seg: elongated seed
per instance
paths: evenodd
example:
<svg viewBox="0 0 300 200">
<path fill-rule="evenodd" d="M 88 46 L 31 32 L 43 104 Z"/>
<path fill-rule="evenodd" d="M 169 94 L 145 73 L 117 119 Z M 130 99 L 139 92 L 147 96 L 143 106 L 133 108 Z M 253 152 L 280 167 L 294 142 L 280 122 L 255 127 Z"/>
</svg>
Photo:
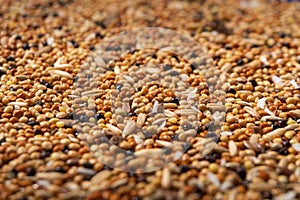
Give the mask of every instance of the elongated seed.
<svg viewBox="0 0 300 200">
<path fill-rule="evenodd" d="M 115 126 L 110 124 L 106 124 L 106 126 L 113 134 L 122 135 L 122 131 L 118 128 Z"/>
<path fill-rule="evenodd" d="M 237 147 L 234 141 L 230 140 L 229 143 L 229 150 L 230 156 L 233 156 L 237 155 L 238 151 Z"/>
<path fill-rule="evenodd" d="M 68 78 L 69 79 L 73 79 L 73 76 L 67 72 L 59 70 L 58 70 L 54 69 L 56 70 L 51 70 L 50 72 L 58 75 L 62 77 Z"/>
</svg>

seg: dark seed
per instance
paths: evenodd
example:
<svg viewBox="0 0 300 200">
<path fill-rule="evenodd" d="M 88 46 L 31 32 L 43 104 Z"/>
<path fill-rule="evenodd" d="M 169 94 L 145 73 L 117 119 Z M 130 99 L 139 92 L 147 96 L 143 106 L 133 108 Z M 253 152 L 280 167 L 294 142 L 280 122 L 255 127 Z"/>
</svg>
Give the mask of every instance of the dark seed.
<svg viewBox="0 0 300 200">
<path fill-rule="evenodd" d="M 20 197 L 16 199 L 18 200 L 28 200 L 28 198 L 23 196 L 24 197 Z"/>
<path fill-rule="evenodd" d="M 115 90 L 116 89 L 120 91 L 123 86 L 122 84 L 118 84 L 115 86 Z"/>
<path fill-rule="evenodd" d="M 127 150 L 126 152 L 125 150 L 125 155 L 128 156 L 133 156 L 133 152 L 129 150 Z"/>
<path fill-rule="evenodd" d="M 22 39 L 21 35 L 16 35 L 15 38 L 15 40 L 21 40 Z"/>
<path fill-rule="evenodd" d="M 192 125 L 188 123 L 189 124 L 186 124 L 182 125 L 183 130 L 186 131 L 191 129 L 194 127 Z"/>
<path fill-rule="evenodd" d="M 198 196 L 200 199 L 204 194 L 205 196 L 205 191 L 198 187 L 197 187 L 195 191 L 195 192 Z"/>
<path fill-rule="evenodd" d="M 167 148 L 163 148 L 163 151 L 164 155 L 170 155 L 168 154 L 172 153 L 172 149 L 170 148 L 169 148 L 165 147 Z"/>
<path fill-rule="evenodd" d="M 89 118 L 85 115 L 81 115 L 79 118 L 80 121 L 83 122 L 88 122 L 89 120 Z"/>
<path fill-rule="evenodd" d="M 173 70 L 169 72 L 169 75 L 173 77 L 176 76 L 180 75 L 180 73 L 174 70 Z"/>
<path fill-rule="evenodd" d="M 187 151 L 191 149 L 192 147 L 192 145 L 190 143 L 186 142 L 185 141 L 182 145 L 182 149 L 183 147 L 184 151 Z"/>
<path fill-rule="evenodd" d="M 260 46 L 256 44 L 251 44 L 250 48 L 251 47 L 252 48 L 256 48 Z"/>
<path fill-rule="evenodd" d="M 96 117 L 99 121 L 99 119 L 104 119 L 104 115 L 101 113 L 97 113 Z"/>
<path fill-rule="evenodd" d="M 190 169 L 191 168 L 187 165 L 181 165 L 180 167 L 179 165 L 180 173 L 184 173 L 189 171 Z"/>
<path fill-rule="evenodd" d="M 211 131 L 209 131 L 206 136 L 208 138 L 213 138 L 214 140 L 215 141 L 219 139 L 218 135 Z"/>
<path fill-rule="evenodd" d="M 76 76 L 73 78 L 73 82 L 77 82 L 79 78 L 80 77 Z"/>
<path fill-rule="evenodd" d="M 6 138 L 4 137 L 0 139 L 0 145 L 5 142 L 6 142 Z"/>
<path fill-rule="evenodd" d="M 217 60 L 221 59 L 221 55 L 214 55 L 213 58 L 213 60 Z"/>
<path fill-rule="evenodd" d="M 68 153 L 69 151 L 69 150 L 68 146 L 64 146 L 64 149 L 62 150 L 64 153 Z"/>
<path fill-rule="evenodd" d="M 103 136 L 102 135 L 99 139 L 100 144 L 105 143 L 109 143 L 109 139 L 107 137 Z"/>
<path fill-rule="evenodd" d="M 43 104 L 41 100 L 39 100 L 35 102 L 34 105 L 38 105 L 42 106 Z"/>
<path fill-rule="evenodd" d="M 244 180 L 246 177 L 247 173 L 244 167 L 243 166 L 239 166 L 236 170 L 237 173 L 241 178 L 242 179 Z"/>
<path fill-rule="evenodd" d="M 96 39 L 97 38 L 103 38 L 104 36 L 99 32 L 95 32 Z"/>
<path fill-rule="evenodd" d="M 26 169 L 26 172 L 28 176 L 35 176 L 36 172 L 36 169 L 32 167 L 30 167 Z"/>
<path fill-rule="evenodd" d="M 173 54 L 172 57 L 176 59 L 177 62 L 180 62 L 180 60 L 176 54 Z"/>
<path fill-rule="evenodd" d="M 165 70 L 163 71 L 168 71 L 172 69 L 172 66 L 168 64 L 166 64 L 167 65 L 164 65 L 163 69 Z"/>
<path fill-rule="evenodd" d="M 231 50 L 232 49 L 232 45 L 228 44 L 226 44 L 225 47 L 226 50 Z"/>
<path fill-rule="evenodd" d="M 256 81 L 254 80 L 250 80 L 250 82 L 254 88 L 255 87 L 258 85 Z"/>
<path fill-rule="evenodd" d="M 38 48 L 38 44 L 36 43 L 35 43 L 30 46 L 33 48 Z"/>
<path fill-rule="evenodd" d="M 135 49 L 133 50 L 131 50 L 130 53 L 131 54 L 133 55 L 134 54 L 139 50 Z"/>
<path fill-rule="evenodd" d="M 50 156 L 51 154 L 51 152 L 49 151 L 43 150 L 40 155 L 41 157 L 41 159 L 43 159 Z"/>
<path fill-rule="evenodd" d="M 30 48 L 30 46 L 26 43 L 25 42 L 22 46 L 23 49 L 25 50 L 29 50 Z"/>
<path fill-rule="evenodd" d="M 63 167 L 59 166 L 55 168 L 55 172 L 65 173 L 66 171 Z"/>
<path fill-rule="evenodd" d="M 283 41 L 282 46 L 284 46 L 288 48 L 290 48 L 290 43 L 286 42 L 284 42 Z"/>
<path fill-rule="evenodd" d="M 0 70 L 0 78 L 1 76 L 6 74 L 6 71 L 2 70 Z"/>
<path fill-rule="evenodd" d="M 86 74 L 86 76 L 85 77 L 89 79 L 93 77 L 93 75 L 91 74 Z"/>
<path fill-rule="evenodd" d="M 289 154 L 288 149 L 287 147 L 283 147 L 279 149 L 278 152 L 282 155 L 288 155 Z"/>
<path fill-rule="evenodd" d="M 244 65 L 244 61 L 241 59 L 237 61 L 237 65 L 239 66 Z"/>
<path fill-rule="evenodd" d="M 227 91 L 227 93 L 229 93 L 236 94 L 236 93 L 235 89 L 231 88 L 230 87 Z"/>
<path fill-rule="evenodd" d="M 28 125 L 33 126 L 39 125 L 39 122 L 35 121 L 30 121 L 29 120 Z"/>
<path fill-rule="evenodd" d="M 176 97 L 174 97 L 171 99 L 171 103 L 176 103 L 178 106 L 180 104 L 180 100 Z"/>
<path fill-rule="evenodd" d="M 107 28 L 105 24 L 103 22 L 99 21 L 95 21 L 94 23 L 98 26 L 99 26 L 104 29 L 106 29 Z"/>
<path fill-rule="evenodd" d="M 45 86 L 50 89 L 53 89 L 53 85 L 50 83 L 46 83 Z"/>
<path fill-rule="evenodd" d="M 13 56 L 9 56 L 6 58 L 7 62 L 14 61 L 15 61 L 15 58 Z"/>
<path fill-rule="evenodd" d="M 91 163 L 87 162 L 83 164 L 83 167 L 92 169 L 93 167 L 93 165 Z"/>
<path fill-rule="evenodd" d="M 152 56 L 150 56 L 154 59 L 157 59 L 157 55 L 156 54 L 152 54 Z"/>
<path fill-rule="evenodd" d="M 129 115 L 131 117 L 136 116 L 138 115 L 134 112 L 130 112 Z"/>
<path fill-rule="evenodd" d="M 215 162 L 217 160 L 215 159 L 220 159 L 221 157 L 221 155 L 217 153 L 213 153 L 215 152 L 211 153 L 210 153 L 205 156 L 204 159 L 210 162 L 211 163 Z"/>
<path fill-rule="evenodd" d="M 60 15 L 56 12 L 53 12 L 52 16 L 56 18 L 57 17 Z"/>
<path fill-rule="evenodd" d="M 267 191 L 262 193 L 264 194 L 262 195 L 264 200 L 272 200 L 273 199 L 273 195 L 271 191 Z"/>
<path fill-rule="evenodd" d="M 35 129 L 34 134 L 37 135 L 41 134 L 42 133 L 41 129 Z"/>
<path fill-rule="evenodd" d="M 95 50 L 95 47 L 94 46 L 90 46 L 89 48 L 91 51 Z"/>
<path fill-rule="evenodd" d="M 142 200 L 142 198 L 138 196 L 136 196 L 131 199 L 133 200 Z"/>
<path fill-rule="evenodd" d="M 193 72 L 197 67 L 197 65 L 195 64 L 190 64 L 190 68 L 192 69 Z"/>
</svg>

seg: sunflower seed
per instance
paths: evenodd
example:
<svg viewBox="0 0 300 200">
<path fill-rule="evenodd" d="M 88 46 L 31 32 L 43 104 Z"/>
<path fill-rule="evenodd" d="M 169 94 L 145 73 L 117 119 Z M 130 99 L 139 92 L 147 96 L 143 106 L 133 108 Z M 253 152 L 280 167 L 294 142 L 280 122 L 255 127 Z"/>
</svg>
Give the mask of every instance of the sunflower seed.
<svg viewBox="0 0 300 200">
<path fill-rule="evenodd" d="M 112 188 L 116 188 L 127 183 L 128 183 L 128 178 L 124 178 L 122 179 L 118 179 L 113 183 L 111 185 Z"/>
<path fill-rule="evenodd" d="M 45 46 L 41 48 L 36 52 L 35 56 L 36 55 L 38 57 L 42 55 L 44 53 L 48 53 L 52 51 L 53 47 L 49 46 Z"/>
<path fill-rule="evenodd" d="M 282 136 L 285 132 L 287 130 L 284 128 L 280 128 L 276 129 L 262 136 L 263 140 L 267 142 L 271 141 L 274 137 L 275 138 Z"/>
<path fill-rule="evenodd" d="M 161 140 L 156 140 L 155 142 L 159 145 L 163 146 L 164 147 L 173 147 L 174 145 L 170 142 L 165 141 Z"/>
<path fill-rule="evenodd" d="M 229 143 L 229 150 L 230 156 L 233 156 L 237 155 L 238 151 L 237 147 L 234 141 L 230 140 Z"/>
<path fill-rule="evenodd" d="M 83 175 L 86 176 L 91 176 L 95 174 L 95 171 L 92 169 L 82 167 L 78 167 L 77 170 L 78 173 Z"/>
<path fill-rule="evenodd" d="M 9 102 L 8 105 L 15 106 L 26 106 L 29 105 L 25 102 Z"/>
<path fill-rule="evenodd" d="M 288 160 L 284 157 L 282 158 L 281 158 L 278 164 L 278 167 L 277 172 L 279 173 L 283 172 L 286 168 L 288 163 Z"/>
<path fill-rule="evenodd" d="M 142 113 L 140 113 L 139 115 L 138 113 L 137 122 L 138 123 L 136 123 L 138 127 L 142 127 L 146 119 L 146 114 Z"/>
<path fill-rule="evenodd" d="M 131 120 L 127 121 L 125 126 L 123 130 L 123 136 L 122 134 L 123 138 L 124 138 L 133 132 L 136 126 L 135 122 L 136 121 Z"/>
<path fill-rule="evenodd" d="M 146 72 L 152 74 L 156 74 L 160 73 L 160 69 L 158 68 L 147 67 L 145 70 Z"/>
<path fill-rule="evenodd" d="M 232 67 L 231 63 L 228 62 L 224 64 L 221 68 L 221 72 L 227 72 L 231 70 L 232 68 Z"/>
<path fill-rule="evenodd" d="M 292 144 L 292 146 L 294 149 L 295 150 L 298 152 L 300 152 L 300 143 L 296 143 Z"/>
<path fill-rule="evenodd" d="M 157 125 L 158 126 L 165 122 L 167 120 L 164 118 L 160 118 L 156 120 L 151 124 L 153 125 Z"/>
<path fill-rule="evenodd" d="M 55 172 L 40 172 L 36 174 L 36 177 L 39 179 L 53 180 L 58 179 L 64 179 L 64 175 L 63 173 Z"/>
<path fill-rule="evenodd" d="M 162 188 L 167 189 L 171 186 L 171 173 L 168 167 L 166 167 L 163 169 L 161 183 Z"/>
<path fill-rule="evenodd" d="M 73 79 L 73 76 L 67 72 L 59 70 L 54 69 L 56 70 L 51 70 L 51 74 L 52 73 L 56 74 L 62 77 L 68 78 L 69 79 Z"/>
<path fill-rule="evenodd" d="M 252 134 L 250 137 L 249 141 L 252 143 L 257 144 L 259 143 L 259 134 Z"/>
<path fill-rule="evenodd" d="M 133 138 L 134 136 L 134 141 L 138 144 L 142 144 L 143 143 L 143 139 L 138 135 L 134 135 Z"/>
<path fill-rule="evenodd" d="M 252 108 L 248 106 L 245 106 L 244 108 L 246 112 L 247 112 L 251 115 L 256 118 L 259 118 L 260 116 L 255 109 Z"/>
<path fill-rule="evenodd" d="M 172 117 L 178 118 L 178 116 L 173 112 L 168 110 L 164 110 L 165 117 L 166 116 L 171 118 Z"/>
<path fill-rule="evenodd" d="M 106 65 L 104 61 L 100 56 L 96 56 L 94 59 L 95 63 L 100 67 L 105 67 L 105 65 Z"/>
<path fill-rule="evenodd" d="M 269 121 L 277 121 L 282 120 L 282 118 L 274 116 L 263 116 L 260 121 L 264 121 L 262 122 Z"/>
<path fill-rule="evenodd" d="M 99 94 L 102 94 L 100 95 L 104 94 L 104 91 L 103 90 L 95 89 L 93 90 L 86 91 L 81 93 L 81 96 L 95 96 Z"/>
<path fill-rule="evenodd" d="M 207 178 L 211 183 L 217 187 L 221 186 L 220 185 L 220 182 L 217 176 L 214 174 L 210 172 L 207 173 Z"/>
<path fill-rule="evenodd" d="M 161 155 L 162 153 L 162 149 L 156 148 L 152 148 L 154 149 L 142 149 L 138 151 L 135 152 L 134 155 L 140 157 L 146 156 Z"/>
<path fill-rule="evenodd" d="M 73 67 L 72 66 L 71 64 L 58 64 L 54 65 L 54 67 L 55 69 L 64 70 L 69 67 Z"/>
<path fill-rule="evenodd" d="M 29 77 L 25 75 L 17 75 L 16 77 L 18 80 L 23 81 L 29 79 Z"/>
<path fill-rule="evenodd" d="M 122 76 L 129 82 L 127 83 L 134 84 L 134 79 L 132 77 L 125 75 Z"/>
<path fill-rule="evenodd" d="M 253 182 L 249 184 L 249 189 L 257 191 L 269 191 L 273 189 L 274 187 L 274 186 L 266 182 Z"/>
<path fill-rule="evenodd" d="M 300 118 L 300 109 L 296 109 L 296 110 L 289 111 L 289 114 L 294 117 L 299 118 Z"/>
<path fill-rule="evenodd" d="M 176 109 L 175 114 L 185 116 L 193 115 L 197 115 L 197 112 L 191 109 L 183 109 L 181 110 L 177 110 Z"/>
<path fill-rule="evenodd" d="M 85 194 L 86 196 L 85 192 L 76 190 L 75 191 L 71 191 L 66 193 L 62 193 L 59 195 L 60 199 L 65 200 L 81 199 L 85 199 Z"/>
<path fill-rule="evenodd" d="M 122 135 L 122 131 L 118 128 L 115 126 L 110 124 L 106 124 L 106 126 L 113 134 Z"/>
<path fill-rule="evenodd" d="M 244 101 L 239 100 L 235 102 L 238 104 L 244 106 L 251 106 L 251 104 L 245 101 Z"/>
</svg>

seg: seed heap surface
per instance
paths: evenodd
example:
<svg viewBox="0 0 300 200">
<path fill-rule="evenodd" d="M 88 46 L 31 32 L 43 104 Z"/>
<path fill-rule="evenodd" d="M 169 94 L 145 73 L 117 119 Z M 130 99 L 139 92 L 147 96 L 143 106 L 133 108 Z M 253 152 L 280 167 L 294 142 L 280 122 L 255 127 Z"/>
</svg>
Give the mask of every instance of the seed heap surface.
<svg viewBox="0 0 300 200">
<path fill-rule="evenodd" d="M 284 3 L 260 1 L 164 1 L 158 0 L 150 1 L 91 1 L 68 0 L 52 1 L 1 1 L 0 10 L 0 199 L 109 199 L 113 200 L 164 199 L 300 199 L 300 193 L 300 53 L 300 5 L 296 3 Z M 220 128 L 219 138 L 208 154 L 203 153 L 203 138 L 210 134 L 206 128 L 212 118 L 207 100 L 209 93 L 205 79 L 184 59 L 154 50 L 141 50 L 130 52 L 104 69 L 93 67 L 93 62 L 101 66 L 101 60 L 97 59 L 97 44 L 121 31 L 150 26 L 168 27 L 191 37 L 203 47 L 221 72 L 226 72 L 226 82 L 221 88 L 226 91 L 224 103 L 226 112 L 225 121 Z M 162 169 L 149 173 L 141 173 L 140 163 L 151 163 L 146 157 L 149 152 L 159 154 L 163 151 L 171 156 L 179 148 L 186 148 L 182 156 Z M 115 151 L 114 147 L 108 146 L 105 139 L 138 157 L 128 164 L 135 173 L 126 172 L 103 164 L 114 162 L 114 166 L 123 166 L 124 153 L 115 154 L 116 158 L 100 162 L 101 153 L 111 154 Z M 181 103 L 172 89 L 173 82 L 184 91 L 189 85 L 198 89 L 194 96 L 199 102 L 196 108 L 188 111 L 184 106 L 194 99 Z M 160 84 L 145 81 L 140 87 L 132 77 L 139 76 L 144 80 L 148 78 L 135 63 L 137 59 L 141 65 L 159 63 L 163 74 L 158 74 L 155 68 L 146 68 L 152 79 L 165 78 Z M 121 100 L 130 90 L 130 83 L 140 90 L 135 99 L 118 110 L 112 110 L 111 97 Z M 95 83 L 97 91 L 88 92 L 74 89 L 74 84 L 82 84 L 83 88 L 88 86 L 86 80 L 94 80 L 94 72 L 101 73 Z M 106 134 L 94 132 L 98 141 L 88 147 L 85 142 L 96 138 L 87 138 L 91 130 L 88 123 L 97 123 Z M 80 105 L 87 107 L 79 120 L 85 122 L 86 126 L 79 126 L 73 123 Z M 188 74 L 186 82 L 177 82 L 173 75 Z M 93 95 L 93 98 L 73 98 L 80 95 L 85 96 Z M 173 147 L 173 138 L 182 143 Z M 185 115 L 176 111 L 179 107 L 185 111 Z M 129 111 L 131 116 L 125 116 L 123 111 Z M 157 112 L 149 114 L 154 106 Z M 152 133 L 160 128 L 160 134 Z M 166 113 L 160 113 L 159 109 L 164 109 Z M 191 127 L 198 127 L 194 133 Z M 185 143 L 192 144 L 185 147 Z"/>
</svg>

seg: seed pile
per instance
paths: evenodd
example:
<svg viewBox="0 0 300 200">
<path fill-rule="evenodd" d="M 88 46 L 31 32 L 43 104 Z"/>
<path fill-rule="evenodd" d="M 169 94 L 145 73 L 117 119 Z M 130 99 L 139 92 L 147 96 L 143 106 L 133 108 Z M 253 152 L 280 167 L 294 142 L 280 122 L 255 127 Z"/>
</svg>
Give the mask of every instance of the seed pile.
<svg viewBox="0 0 300 200">
<path fill-rule="evenodd" d="M 299 128 L 300 106 L 300 27 L 299 4 L 257 1 L 157 1 L 71 1 L 67 0 L 53 1 L 3 1 L 0 8 L 0 199 L 159 199 L 300 199 L 300 132 Z M 205 146 L 203 139 L 210 134 L 205 125 L 211 123 L 212 115 L 207 108 L 212 105 L 206 101 L 209 90 L 205 79 L 183 58 L 153 50 L 131 51 L 120 59 L 101 68 L 103 61 L 97 57 L 97 44 L 123 30 L 149 26 L 159 26 L 169 28 L 191 37 L 205 49 L 221 72 L 225 72 L 226 83 L 221 87 L 226 93 L 224 103 L 226 117 L 219 131 L 210 137 L 216 139 L 216 144 Z M 139 167 L 144 163 L 152 163 L 145 157 L 150 152 L 160 155 L 162 151 L 173 156 L 177 149 L 184 155 L 162 169 L 147 173 L 133 173 L 119 170 L 109 166 L 123 166 L 124 154 L 132 154 L 138 158 L 127 165 L 136 172 L 142 172 Z M 179 100 L 172 87 L 172 82 L 184 91 L 191 86 L 198 89 L 189 91 L 195 98 Z M 123 153 L 117 153 L 113 159 L 100 162 L 101 153 L 111 155 L 118 151 L 107 145 L 106 139 L 123 149 Z M 126 100 L 126 94 L 131 92 L 131 85 L 140 89 L 134 101 Z M 166 83 L 153 84 L 140 68 L 145 69 L 153 81 L 162 75 Z M 117 103 L 125 96 L 121 110 L 112 110 L 111 97 Z M 198 100 L 194 109 L 184 108 L 186 102 Z M 151 68 L 151 63 L 159 63 L 161 72 L 170 74 L 157 74 L 157 68 Z M 88 125 L 95 123 L 105 132 L 94 130 Z M 174 79 L 187 73 L 186 82 Z M 88 83 L 95 83 L 95 91 L 89 91 Z M 176 111 L 179 106 L 189 116 L 182 116 L 182 112 Z M 174 137 L 180 144 L 172 148 Z M 147 68 L 136 67 L 136 59 L 140 60 L 140 65 Z M 93 140 L 94 145 L 88 146 L 85 141 Z M 153 135 L 152 131 L 161 128 L 160 133 Z M 86 138 L 91 130 L 95 138 Z M 92 76 L 96 72 L 102 74 L 100 78 Z M 76 120 L 84 122 L 83 126 L 76 124 Z M 133 79 L 138 75 L 144 82 Z M 86 108 L 83 114 L 80 105 Z M 185 123 L 186 118 L 193 124 Z M 131 115 L 123 115 L 128 111 Z"/>
</svg>

